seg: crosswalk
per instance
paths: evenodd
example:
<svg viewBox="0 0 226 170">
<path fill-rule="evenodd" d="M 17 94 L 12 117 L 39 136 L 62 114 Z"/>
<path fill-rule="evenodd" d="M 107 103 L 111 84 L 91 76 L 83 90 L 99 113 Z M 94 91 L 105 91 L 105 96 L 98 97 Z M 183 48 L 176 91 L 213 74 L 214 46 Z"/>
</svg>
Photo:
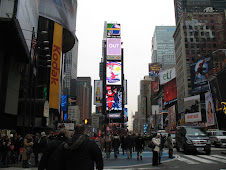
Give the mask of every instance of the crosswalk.
<svg viewBox="0 0 226 170">
<path fill-rule="evenodd" d="M 177 160 L 184 162 L 188 164 L 203 164 L 201 163 L 210 164 L 217 164 L 218 162 L 221 163 L 225 163 L 226 165 L 226 158 L 225 156 L 217 155 L 182 155 L 184 156 L 175 155 Z"/>
</svg>

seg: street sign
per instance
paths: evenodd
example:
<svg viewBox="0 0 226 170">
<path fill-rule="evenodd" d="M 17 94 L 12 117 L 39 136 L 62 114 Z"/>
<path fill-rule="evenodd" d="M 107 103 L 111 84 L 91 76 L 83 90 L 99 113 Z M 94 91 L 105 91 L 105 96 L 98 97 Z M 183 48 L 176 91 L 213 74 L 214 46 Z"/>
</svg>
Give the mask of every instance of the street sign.
<svg viewBox="0 0 226 170">
<path fill-rule="evenodd" d="M 99 128 L 99 116 L 95 115 L 93 115 L 92 118 L 92 127 L 95 128 Z"/>
</svg>

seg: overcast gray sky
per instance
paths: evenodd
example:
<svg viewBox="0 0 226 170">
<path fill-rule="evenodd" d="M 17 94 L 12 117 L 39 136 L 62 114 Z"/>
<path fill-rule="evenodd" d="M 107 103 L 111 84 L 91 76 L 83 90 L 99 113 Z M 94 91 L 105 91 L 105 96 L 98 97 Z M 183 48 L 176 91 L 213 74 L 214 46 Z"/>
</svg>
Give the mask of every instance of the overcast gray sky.
<svg viewBox="0 0 226 170">
<path fill-rule="evenodd" d="M 148 63 L 151 63 L 151 55 L 152 37 L 154 32 L 155 26 L 175 26 L 174 4 L 174 0 L 96 0 L 78 0 L 78 2 L 76 32 L 79 42 L 78 57 L 78 77 L 87 76 L 92 78 L 92 87 L 94 80 L 99 80 L 99 62 L 101 61 L 102 53 L 102 43 L 104 27 L 104 21 L 111 22 L 116 22 L 121 24 L 121 39 L 123 43 L 124 53 L 124 69 L 125 79 L 127 79 L 128 95 L 128 104 L 124 107 L 128 107 L 129 123 L 131 126 L 131 115 L 137 111 L 137 96 L 139 95 L 140 83 L 144 76 L 148 74 Z M 95 107 L 93 105 L 93 112 L 95 111 Z"/>
</svg>

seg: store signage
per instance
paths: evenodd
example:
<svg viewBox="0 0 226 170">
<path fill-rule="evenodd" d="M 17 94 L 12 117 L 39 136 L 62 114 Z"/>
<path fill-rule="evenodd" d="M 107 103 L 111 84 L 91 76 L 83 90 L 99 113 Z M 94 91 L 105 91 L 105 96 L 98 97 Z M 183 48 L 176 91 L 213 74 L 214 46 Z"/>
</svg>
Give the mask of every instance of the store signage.
<svg viewBox="0 0 226 170">
<path fill-rule="evenodd" d="M 160 83 L 161 85 L 166 83 L 175 78 L 176 77 L 176 73 L 175 68 L 171 68 L 171 69 L 166 70 L 159 73 Z"/>
</svg>

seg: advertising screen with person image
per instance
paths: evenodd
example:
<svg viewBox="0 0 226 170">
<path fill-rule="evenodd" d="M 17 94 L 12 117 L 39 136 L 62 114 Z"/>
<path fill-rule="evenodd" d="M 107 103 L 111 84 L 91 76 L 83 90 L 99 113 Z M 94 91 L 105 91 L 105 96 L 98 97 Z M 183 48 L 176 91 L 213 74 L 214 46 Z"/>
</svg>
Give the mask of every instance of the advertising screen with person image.
<svg viewBox="0 0 226 170">
<path fill-rule="evenodd" d="M 207 126 L 211 126 L 215 125 L 215 121 L 214 110 L 213 105 L 212 96 L 210 92 L 206 92 L 208 93 L 205 93 L 205 100 L 206 108 L 206 112 Z"/>
</svg>

